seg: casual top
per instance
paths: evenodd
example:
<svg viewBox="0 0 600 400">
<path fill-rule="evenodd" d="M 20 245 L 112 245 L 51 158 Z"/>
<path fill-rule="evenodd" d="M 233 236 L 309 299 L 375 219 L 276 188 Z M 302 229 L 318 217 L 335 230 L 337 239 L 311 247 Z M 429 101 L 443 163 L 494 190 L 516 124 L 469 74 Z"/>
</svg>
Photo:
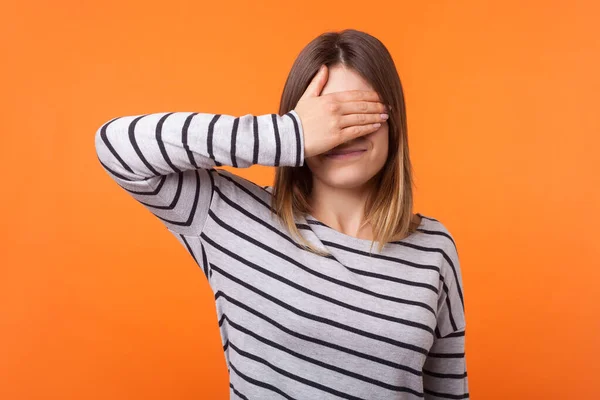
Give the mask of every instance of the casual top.
<svg viewBox="0 0 600 400">
<path fill-rule="evenodd" d="M 375 245 L 370 255 L 371 241 L 346 235 L 305 214 L 296 221 L 301 233 L 314 245 L 330 250 L 331 256 L 320 256 L 301 247 L 271 212 L 272 187 L 258 185 L 217 166 L 247 167 L 254 165 L 301 167 L 304 163 L 304 133 L 299 115 L 293 110 L 285 114 L 245 115 L 238 117 L 228 115 L 190 112 L 157 113 L 118 117 L 103 124 L 95 134 L 96 155 L 111 178 L 164 223 L 201 268 L 214 293 L 219 327 L 229 376 L 231 399 L 469 399 L 465 357 L 465 320 L 460 265 L 454 239 L 441 221 L 419 214 L 422 218 L 418 231 L 402 240 L 387 244 L 380 254 Z"/>
</svg>

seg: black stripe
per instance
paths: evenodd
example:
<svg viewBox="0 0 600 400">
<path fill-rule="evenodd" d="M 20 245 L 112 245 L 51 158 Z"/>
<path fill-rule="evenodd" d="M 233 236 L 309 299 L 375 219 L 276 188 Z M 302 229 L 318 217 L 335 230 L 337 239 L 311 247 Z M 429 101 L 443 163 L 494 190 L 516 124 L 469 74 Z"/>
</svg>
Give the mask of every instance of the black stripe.
<svg viewBox="0 0 600 400">
<path fill-rule="evenodd" d="M 235 329 L 255 338 L 257 340 L 269 346 L 277 349 L 307 362 L 323 368 L 331 370 L 339 373 L 389 390 L 401 392 L 407 392 L 422 396 L 422 393 L 403 386 L 394 385 L 375 379 L 354 372 L 307 356 L 297 352 L 259 335 L 241 325 L 234 322 L 224 313 L 222 318 L 227 320 L 229 325 Z"/>
<path fill-rule="evenodd" d="M 254 263 L 225 248 L 211 239 L 206 237 L 210 244 L 218 250 L 245 265 L 269 277 L 319 299 L 362 314 L 408 326 L 428 332 L 433 336 L 433 328 L 421 323 L 369 310 L 349 304 L 339 300 L 314 291 L 296 283 Z M 307 267 L 303 264 L 288 256 L 241 232 L 225 223 L 209 209 L 208 215 L 223 228 L 243 239 L 294 265 L 308 273 L 319 276 L 316 272 Z M 334 283 L 333 278 L 321 274 L 321 278 L 325 279 Z M 374 296 L 372 292 L 367 294 Z"/>
<path fill-rule="evenodd" d="M 294 128 L 296 139 L 296 157 L 295 166 L 300 166 L 301 162 L 301 142 L 300 133 L 299 129 L 298 122 L 291 112 L 289 112 L 284 115 L 286 115 L 293 120 Z"/>
<path fill-rule="evenodd" d="M 194 170 L 196 178 L 196 189 L 193 204 L 188 217 L 187 221 L 176 221 L 167 219 L 155 214 L 161 220 L 174 225 L 181 226 L 190 226 L 194 219 L 195 214 L 197 207 L 199 199 L 200 189 L 200 179 L 198 170 Z"/>
<path fill-rule="evenodd" d="M 418 231 L 432 235 L 436 235 L 443 236 L 450 240 L 456 249 L 456 245 L 452 237 L 445 232 L 440 231 L 436 231 L 428 230 L 423 228 L 419 228 Z"/>
<path fill-rule="evenodd" d="M 449 291 L 445 283 L 443 287 L 446 293 L 446 296 L 445 301 L 448 311 L 450 321 L 453 328 L 453 332 L 457 330 L 457 326 L 453 317 L 452 312 L 452 308 L 449 297 Z M 439 277 L 443 279 L 441 275 Z"/>
<path fill-rule="evenodd" d="M 97 154 L 97 157 L 102 166 L 109 172 L 116 177 L 125 181 L 133 181 L 133 179 L 128 178 L 112 170 L 100 160 L 99 156 Z"/>
<path fill-rule="evenodd" d="M 435 372 L 424 369 L 423 368 L 423 373 L 430 376 L 438 378 L 457 379 L 463 379 L 467 377 L 467 373 L 465 372 L 460 374 L 440 373 Z"/>
<path fill-rule="evenodd" d="M 345 268 L 359 275 L 368 276 L 372 278 L 384 280 L 399 283 L 406 285 L 417 287 L 421 287 L 432 291 L 438 294 L 439 292 L 438 288 L 432 285 L 426 283 L 411 281 L 405 279 L 399 278 L 392 276 L 356 269 L 351 267 L 345 266 Z"/>
<path fill-rule="evenodd" d="M 302 316 L 308 319 L 326 324 L 350 332 L 379 341 L 391 344 L 398 347 L 403 348 L 427 355 L 428 351 L 420 347 L 366 331 L 347 325 L 338 322 L 333 320 L 306 312 L 296 308 L 260 290 L 223 270 L 214 264 L 210 263 L 211 268 L 218 273 L 256 293 L 262 297 L 292 312 L 297 315 Z M 206 240 L 211 240 L 202 233 L 202 237 Z"/>
<path fill-rule="evenodd" d="M 184 235 L 180 234 L 180 236 L 186 247 L 188 251 L 192 256 L 197 265 L 202 268 L 203 266 L 204 268 L 204 273 L 207 278 L 208 278 L 208 274 L 207 272 L 206 265 L 202 266 L 199 264 L 197 259 L 191 247 L 187 241 Z"/>
<path fill-rule="evenodd" d="M 451 259 L 443 249 L 437 248 L 431 248 L 423 246 L 410 243 L 400 242 L 391 242 L 402 246 L 427 252 L 432 252 L 441 254 L 448 263 L 452 269 L 456 284 L 458 293 L 461 300 L 463 311 L 464 309 L 464 301 L 463 296 L 462 289 L 459 284 L 459 281 L 457 271 Z"/>
<path fill-rule="evenodd" d="M 118 117 L 106 123 L 101 127 L 101 131 L 100 135 L 103 141 L 107 147 L 111 152 L 115 158 L 119 161 L 124 169 L 130 173 L 134 173 L 133 171 L 125 162 L 116 151 L 108 139 L 107 134 L 107 127 L 111 124 L 118 119 L 123 117 Z"/>
<path fill-rule="evenodd" d="M 450 240 L 458 256 L 458 250 L 456 244 L 454 240 L 450 234 L 442 231 L 433 231 L 425 229 L 417 229 L 420 231 L 428 234 L 435 235 L 443 236 Z M 424 215 L 420 213 L 415 213 L 419 216 L 424 220 L 428 220 L 440 223 L 438 220 L 425 216 Z"/>
<path fill-rule="evenodd" d="M 202 243 L 201 241 L 200 243 L 201 244 L 202 262 L 204 267 L 209 273 L 209 280 L 212 276 L 212 270 L 209 269 L 209 264 L 207 260 L 207 255 Z"/>
<path fill-rule="evenodd" d="M 138 121 L 146 116 L 145 114 L 134 119 L 129 125 L 128 130 L 128 134 L 130 142 L 136 153 L 145 166 L 152 172 L 152 174 L 156 176 L 161 175 L 146 159 L 142 153 L 141 150 L 137 144 L 135 136 L 135 127 Z"/>
<path fill-rule="evenodd" d="M 310 274 L 339 285 L 357 291 L 379 298 L 402 304 L 407 304 L 421 307 L 426 309 L 436 316 L 436 313 L 432 307 L 424 303 L 386 295 L 369 290 L 357 285 L 351 284 L 318 272 L 309 268 L 297 261 L 290 261 L 302 269 Z M 258 217 L 250 213 L 227 197 L 216 187 L 215 192 L 228 204 L 259 224 L 264 226 L 277 234 L 299 248 L 303 248 L 291 238 L 282 232 L 273 227 Z M 275 250 L 269 250 L 269 247 L 254 239 L 236 230 L 235 234 L 246 240 L 251 242 L 260 247 L 286 260 L 292 260 L 291 258 Z M 217 223 L 221 226 L 230 231 L 235 229 L 218 218 Z M 430 285 L 422 284 L 412 286 L 430 286 L 437 294 L 437 289 Z M 333 256 L 327 256 L 327 258 L 337 261 Z M 410 285 L 410 281 L 403 281 Z M 393 278 L 388 280 L 394 281 Z"/>
<path fill-rule="evenodd" d="M 229 365 L 232 370 L 241 378 L 248 382 L 260 387 L 270 390 L 279 394 L 287 399 L 292 400 L 296 400 L 278 388 L 274 386 L 264 382 L 259 381 L 244 374 L 239 371 L 231 361 Z"/>
<path fill-rule="evenodd" d="M 177 204 L 182 191 L 184 175 L 183 177 L 183 171 L 177 174 L 178 178 L 178 182 L 176 192 L 170 204 L 166 205 L 154 205 L 138 200 L 142 205 L 156 209 L 169 210 L 173 209 Z"/>
<path fill-rule="evenodd" d="M 230 381 L 230 385 L 229 385 L 232 390 L 236 395 L 244 400 L 249 400 L 249 399 L 235 388 L 231 382 Z"/>
<path fill-rule="evenodd" d="M 348 354 L 396 369 L 403 370 L 417 376 L 422 376 L 422 372 L 404 365 L 400 364 L 352 349 L 337 344 L 331 343 L 299 333 L 296 331 L 286 327 L 266 315 L 261 313 L 250 307 L 246 304 L 233 298 L 219 290 L 215 295 L 215 303 L 219 298 L 223 298 L 240 308 L 241 308 L 263 320 L 274 326 L 280 330 L 290 335 L 305 341 L 318 344 L 322 346 L 337 350 Z"/>
<path fill-rule="evenodd" d="M 427 354 L 427 357 L 444 358 L 458 358 L 460 359 L 465 357 L 465 353 L 463 352 L 461 353 L 431 353 Z"/>
<path fill-rule="evenodd" d="M 193 120 L 194 116 L 199 114 L 195 112 L 191 114 L 186 118 L 182 131 L 182 142 L 184 149 L 185 149 L 188 156 L 190 162 L 196 169 L 199 168 L 196 162 L 192 152 L 189 147 L 188 144 L 188 130 L 192 120 Z"/>
<path fill-rule="evenodd" d="M 210 192 L 211 194 L 209 204 L 209 208 L 211 207 L 214 194 L 214 188 L 216 187 L 214 177 L 213 179 L 212 173 L 217 173 L 217 175 L 220 175 L 218 171 L 216 169 L 212 168 L 204 170 L 208 173 L 208 174 L 211 186 L 211 190 Z"/>
<path fill-rule="evenodd" d="M 232 133 L 230 149 L 231 163 L 232 166 L 237 168 L 238 166 L 236 159 L 236 151 L 237 133 L 239 122 L 239 117 L 236 117 L 234 120 L 232 129 Z"/>
<path fill-rule="evenodd" d="M 279 130 L 277 122 L 277 117 L 279 116 L 275 114 L 271 114 L 274 131 L 276 146 L 275 158 L 274 162 L 274 166 L 280 166 L 281 144 Z"/>
<path fill-rule="evenodd" d="M 458 395 L 443 393 L 433 391 L 426 389 L 423 391 L 427 394 L 438 397 L 450 399 L 469 399 L 469 393 L 462 394 Z"/>
<path fill-rule="evenodd" d="M 364 399 L 342 392 L 294 374 L 281 368 L 258 356 L 241 349 L 229 340 L 230 347 L 235 350 L 238 354 L 267 366 L 280 374 L 298 382 L 304 383 L 305 385 L 310 386 L 346 399 L 357 400 L 364 400 Z"/>
<path fill-rule="evenodd" d="M 329 228 L 330 229 L 334 229 L 319 221 L 310 219 L 306 219 L 307 224 L 321 226 Z"/>
<path fill-rule="evenodd" d="M 333 242 L 322 240 L 323 244 L 356 254 L 359 254 L 365 256 L 389 261 L 420 269 L 436 271 L 439 275 L 440 270 L 439 266 L 422 264 L 413 262 L 395 257 L 388 256 L 380 254 L 376 254 L 352 248 Z"/>
<path fill-rule="evenodd" d="M 171 168 L 174 173 L 179 173 L 182 171 L 173 164 L 167 152 L 162 139 L 162 129 L 164 122 L 169 116 L 174 113 L 168 113 L 159 119 L 156 129 L 156 133 L 155 134 L 158 145 L 161 153 L 165 161 Z"/>
<path fill-rule="evenodd" d="M 427 230 L 422 228 L 417 230 L 427 234 L 443 236 L 450 240 L 452 243 L 458 255 L 458 252 L 456 244 L 453 238 L 448 233 L 440 231 L 435 231 Z M 435 219 L 428 217 L 427 217 L 420 213 L 415 213 L 423 219 L 432 221 L 440 223 L 439 222 L 439 221 Z"/>
<path fill-rule="evenodd" d="M 461 330 L 463 331 L 459 331 L 451 333 L 445 336 L 444 338 L 458 337 L 465 336 L 465 330 Z"/>
<path fill-rule="evenodd" d="M 213 153 L 213 142 L 214 126 L 218 119 L 220 118 L 221 114 L 215 114 L 209 124 L 207 135 L 207 147 L 208 153 L 210 158 L 214 160 L 216 166 L 221 166 L 222 164 L 217 161 L 216 161 L 215 157 Z"/>
<path fill-rule="evenodd" d="M 253 128 L 254 136 L 253 155 L 253 159 L 252 164 L 258 164 L 259 146 L 259 139 L 258 124 L 258 120 L 257 116 L 253 116 Z"/>
</svg>

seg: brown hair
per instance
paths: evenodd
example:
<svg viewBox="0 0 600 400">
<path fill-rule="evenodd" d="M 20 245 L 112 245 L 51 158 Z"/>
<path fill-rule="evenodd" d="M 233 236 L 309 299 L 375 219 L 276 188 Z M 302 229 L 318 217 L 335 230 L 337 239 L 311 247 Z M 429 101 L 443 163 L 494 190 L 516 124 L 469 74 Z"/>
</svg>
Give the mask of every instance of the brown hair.
<svg viewBox="0 0 600 400">
<path fill-rule="evenodd" d="M 326 32 L 312 40 L 299 54 L 290 71 L 281 96 L 279 114 L 283 115 L 293 109 L 322 64 L 332 67 L 340 64 L 355 71 L 365 79 L 379 95 L 383 103 L 391 106 L 388 121 L 389 149 L 386 163 L 374 178 L 377 190 L 370 193 L 365 206 L 365 220 L 371 223 L 373 228 L 374 240 L 371 245 L 371 250 L 375 241 L 379 242 L 378 251 L 388 242 L 406 237 L 415 231 L 417 227 L 412 224 L 413 187 L 412 170 L 408 149 L 406 112 L 402 85 L 391 55 L 383 44 L 376 38 L 366 33 L 352 29 L 348 29 L 340 32 Z M 312 173 L 305 163 L 302 167 L 277 166 L 273 191 L 272 208 L 281 221 L 306 249 L 322 255 L 329 254 L 316 248 L 301 235 L 296 225 L 294 215 L 311 213 L 308 200 L 312 187 Z"/>
</svg>

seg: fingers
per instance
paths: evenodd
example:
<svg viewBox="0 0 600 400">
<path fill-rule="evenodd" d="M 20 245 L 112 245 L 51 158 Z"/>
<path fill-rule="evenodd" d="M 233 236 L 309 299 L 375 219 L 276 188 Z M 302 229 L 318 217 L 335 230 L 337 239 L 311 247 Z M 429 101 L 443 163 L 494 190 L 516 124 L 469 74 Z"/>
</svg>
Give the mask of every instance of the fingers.
<svg viewBox="0 0 600 400">
<path fill-rule="evenodd" d="M 381 113 L 380 112 L 367 114 L 368 113 L 349 114 L 340 116 L 338 120 L 338 126 L 341 128 L 346 128 L 355 125 L 363 125 L 377 123 L 382 123 L 386 121 L 390 116 L 386 113 Z"/>
<path fill-rule="evenodd" d="M 336 92 L 328 94 L 334 101 L 343 103 L 348 102 L 381 102 L 381 99 L 376 91 L 370 90 L 348 90 L 346 91 Z"/>
<path fill-rule="evenodd" d="M 339 114 L 375 113 L 386 113 L 389 111 L 389 107 L 382 102 L 377 92 L 373 91 L 353 90 L 348 91 L 334 92 L 323 97 L 330 96 L 330 100 L 337 106 L 331 108 Z"/>
<path fill-rule="evenodd" d="M 367 101 L 352 101 L 348 102 L 337 103 L 336 111 L 341 115 L 354 114 L 361 114 L 388 113 L 388 108 L 385 104 L 381 102 Z"/>
<path fill-rule="evenodd" d="M 301 97 L 301 98 L 308 97 L 314 97 L 319 96 L 326 83 L 328 79 L 328 69 L 326 65 L 322 65 L 318 71 L 309 84 L 309 85 Z"/>
<path fill-rule="evenodd" d="M 374 124 L 358 125 L 354 125 L 341 129 L 340 133 L 341 135 L 340 140 L 341 138 L 340 144 L 351 140 L 357 137 L 361 136 L 377 131 L 381 126 L 380 122 Z"/>
</svg>

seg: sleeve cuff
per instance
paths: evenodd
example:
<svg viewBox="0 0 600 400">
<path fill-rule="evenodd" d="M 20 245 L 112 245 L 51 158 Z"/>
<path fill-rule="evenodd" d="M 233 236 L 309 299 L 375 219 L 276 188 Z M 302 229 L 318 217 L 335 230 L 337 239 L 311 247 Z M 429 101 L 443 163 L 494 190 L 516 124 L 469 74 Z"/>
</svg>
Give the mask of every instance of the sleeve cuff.
<svg viewBox="0 0 600 400">
<path fill-rule="evenodd" d="M 285 148 L 289 150 L 286 156 L 289 157 L 286 161 L 287 165 L 299 167 L 304 165 L 304 130 L 300 118 L 295 110 L 291 110 L 284 118 L 289 119 L 285 122 L 286 130 L 282 136 L 282 140 L 285 141 L 287 146 Z"/>
</svg>

